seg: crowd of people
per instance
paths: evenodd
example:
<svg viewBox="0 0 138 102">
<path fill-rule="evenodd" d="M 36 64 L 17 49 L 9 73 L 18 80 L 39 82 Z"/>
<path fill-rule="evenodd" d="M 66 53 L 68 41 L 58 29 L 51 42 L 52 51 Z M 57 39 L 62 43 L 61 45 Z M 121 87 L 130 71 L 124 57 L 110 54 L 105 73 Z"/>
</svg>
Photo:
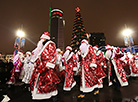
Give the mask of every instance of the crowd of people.
<svg viewBox="0 0 138 102">
<path fill-rule="evenodd" d="M 114 87 L 119 91 L 121 87 L 129 85 L 128 81 L 127 81 L 129 77 L 137 77 L 138 75 L 138 55 L 130 53 L 129 51 L 125 52 L 125 49 L 120 49 L 119 47 L 115 47 L 110 45 L 106 45 L 106 51 L 102 51 L 98 46 L 93 46 L 89 44 L 87 39 L 82 39 L 80 47 L 79 45 L 79 50 L 75 50 L 75 52 L 73 52 L 71 46 L 67 46 L 65 52 L 61 51 L 58 47 L 57 49 L 56 46 L 54 42 L 50 40 L 50 33 L 48 32 L 44 32 L 40 38 L 40 40 L 37 45 L 37 46 L 32 52 L 28 51 L 26 52 L 25 56 L 24 56 L 22 51 L 18 51 L 18 53 L 14 56 L 13 61 L 14 66 L 12 70 L 11 71 L 11 75 L 10 80 L 6 83 L 9 84 L 15 84 L 17 80 L 21 79 L 23 83 L 24 81 L 24 85 L 30 87 L 33 100 L 37 100 L 48 99 L 52 97 L 54 97 L 58 94 L 57 85 L 59 83 L 63 83 L 63 90 L 66 91 L 71 91 L 72 88 L 78 83 L 75 79 L 76 76 L 80 76 L 79 77 L 80 94 L 78 95 L 78 99 L 80 99 L 84 98 L 86 94 L 84 93 L 88 93 L 93 92 L 94 95 L 98 95 L 101 88 L 103 88 L 103 78 L 107 78 L 108 80 L 108 84 L 109 86 L 114 85 Z"/>
</svg>

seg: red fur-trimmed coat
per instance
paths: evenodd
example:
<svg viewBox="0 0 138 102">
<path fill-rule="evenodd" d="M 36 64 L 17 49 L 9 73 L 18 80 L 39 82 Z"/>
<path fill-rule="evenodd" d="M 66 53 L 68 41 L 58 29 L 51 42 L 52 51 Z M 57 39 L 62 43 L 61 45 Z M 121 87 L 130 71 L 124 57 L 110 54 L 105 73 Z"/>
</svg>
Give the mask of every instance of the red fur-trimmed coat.
<svg viewBox="0 0 138 102">
<path fill-rule="evenodd" d="M 54 69 L 56 62 L 56 48 L 55 43 L 51 42 L 53 41 L 48 41 L 44 46 L 43 48 L 39 54 L 40 57 L 36 60 L 36 65 L 31 78 L 30 83 L 31 88 L 32 92 L 33 99 L 47 99 L 51 97 L 52 96 L 57 94 L 57 92 L 53 93 L 53 92 L 57 90 L 56 84 L 60 82 L 59 78 L 58 77 L 55 73 L 53 69 Z"/>
<path fill-rule="evenodd" d="M 98 88 L 103 88 L 103 81 L 102 81 L 102 78 L 106 77 L 106 75 L 105 72 L 103 71 L 103 69 L 102 69 L 104 67 L 104 56 L 103 56 L 103 52 L 99 50 L 96 54 L 97 70 L 98 72 L 96 72 L 99 73 L 102 78 L 98 79 Z M 99 72 L 100 72 L 100 73 Z"/>
<path fill-rule="evenodd" d="M 112 62 L 113 66 L 113 67 L 115 71 L 117 77 L 119 81 L 121 86 L 127 86 L 128 84 L 125 72 L 119 58 L 123 57 L 122 56 L 122 54 L 120 53 L 113 53 L 112 59 L 111 57 L 111 63 L 110 61 L 110 60 L 107 60 L 108 75 L 109 82 L 109 86 L 110 85 L 112 84 L 110 80 L 110 76 L 109 75 L 111 75 L 111 64 Z"/>
<path fill-rule="evenodd" d="M 76 82 L 73 77 L 73 72 L 76 68 L 77 70 L 77 60 L 75 55 L 72 51 L 67 58 L 66 58 L 64 63 L 65 67 L 65 72 L 66 72 L 65 76 L 65 80 L 63 89 L 67 91 L 70 91 L 72 87 L 73 88 L 76 84 Z"/>
<path fill-rule="evenodd" d="M 131 72 L 131 76 L 135 77 L 138 76 L 138 70 L 136 66 L 135 59 L 136 61 L 136 56 L 132 55 L 132 57 L 130 59 L 130 64 Z"/>
<path fill-rule="evenodd" d="M 129 77 L 131 75 L 131 71 L 129 62 L 129 58 L 126 53 L 124 56 L 120 58 L 121 63 L 125 72 L 127 77 Z"/>
<path fill-rule="evenodd" d="M 90 45 L 89 44 L 87 50 L 86 48 L 86 53 L 82 54 L 81 52 L 80 68 L 81 66 L 81 79 L 80 90 L 84 92 L 90 92 L 94 90 L 96 88 L 98 88 L 98 79 L 102 78 L 103 77 L 104 77 L 103 73 L 98 72 L 96 59 L 96 55 L 95 54 L 92 46 Z"/>
</svg>

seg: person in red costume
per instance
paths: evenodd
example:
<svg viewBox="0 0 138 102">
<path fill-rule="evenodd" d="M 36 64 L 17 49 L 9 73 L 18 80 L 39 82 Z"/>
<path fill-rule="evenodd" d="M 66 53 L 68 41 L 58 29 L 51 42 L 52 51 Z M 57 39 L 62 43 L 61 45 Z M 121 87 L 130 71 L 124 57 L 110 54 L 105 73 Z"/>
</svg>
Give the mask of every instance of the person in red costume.
<svg viewBox="0 0 138 102">
<path fill-rule="evenodd" d="M 100 72 L 98 72 L 97 66 L 96 57 L 93 47 L 90 45 L 86 39 L 85 39 L 81 41 L 80 50 L 80 54 L 81 56 L 79 62 L 80 60 L 80 66 L 81 70 L 80 74 L 81 74 L 80 92 L 80 96 L 79 94 L 78 99 L 80 98 L 80 99 L 85 97 L 85 93 L 88 93 L 94 91 L 94 93 L 96 93 L 95 95 L 99 93 L 98 86 L 98 79 L 102 78 L 102 76 L 103 78 L 105 74 L 104 74 Z"/>
<path fill-rule="evenodd" d="M 65 71 L 66 72 L 65 75 L 65 80 L 63 88 L 63 90 L 68 91 L 70 91 L 76 84 L 76 82 L 73 77 L 73 71 L 77 69 L 77 61 L 76 56 L 72 51 L 72 49 L 69 45 L 68 47 L 67 45 L 66 50 L 63 56 L 64 57 L 64 61 Z"/>
<path fill-rule="evenodd" d="M 104 61 L 105 57 L 104 59 L 104 53 L 100 50 L 98 50 L 98 46 L 97 45 L 93 47 L 96 55 L 97 69 L 98 72 L 96 73 L 101 72 L 103 76 L 103 77 L 99 79 L 98 80 L 98 88 L 103 88 L 103 78 L 107 77 L 106 76 L 106 75 L 103 70 L 102 68 L 104 67 Z M 96 93 L 95 92 L 95 94 L 96 94 Z"/>
<path fill-rule="evenodd" d="M 41 39 L 45 39 L 38 45 L 42 46 L 40 50 L 38 51 L 40 51 L 37 56 L 35 61 L 36 65 L 33 71 L 33 72 L 30 82 L 30 86 L 32 93 L 32 99 L 35 100 L 49 99 L 50 98 L 53 96 L 55 96 L 59 93 L 58 92 L 56 84 L 58 84 L 60 81 L 58 77 L 55 73 L 53 69 L 54 69 L 56 62 L 56 46 L 54 42 L 50 40 L 50 33 L 48 32 L 44 32 L 44 34 L 42 34 Z"/>
<path fill-rule="evenodd" d="M 13 60 L 14 67 L 11 71 L 11 75 L 10 80 L 6 83 L 9 84 L 14 84 L 19 81 L 19 78 L 23 68 L 23 62 L 22 62 L 24 58 L 23 53 L 22 51 L 18 51 L 18 52 L 15 56 Z"/>
<path fill-rule="evenodd" d="M 116 90 L 117 89 L 119 91 L 121 87 L 129 85 L 128 84 L 128 83 L 125 72 L 122 65 L 120 61 L 120 59 L 123 55 L 120 50 L 119 47 L 115 48 L 116 47 L 111 47 L 110 45 L 106 45 L 106 50 L 107 50 L 105 54 L 106 60 L 106 65 L 108 72 L 108 76 L 109 86 L 113 84 Z"/>
</svg>

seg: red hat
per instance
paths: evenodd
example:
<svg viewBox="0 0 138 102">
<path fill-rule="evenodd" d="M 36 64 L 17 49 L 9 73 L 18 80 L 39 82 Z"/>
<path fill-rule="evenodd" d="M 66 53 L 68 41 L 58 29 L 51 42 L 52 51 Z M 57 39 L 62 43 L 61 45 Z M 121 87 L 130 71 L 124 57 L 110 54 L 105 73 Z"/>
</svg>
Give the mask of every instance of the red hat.
<svg viewBox="0 0 138 102">
<path fill-rule="evenodd" d="M 81 41 L 81 44 L 84 43 L 88 44 L 88 40 L 84 39 Z"/>
<path fill-rule="evenodd" d="M 118 52 L 119 54 L 120 49 L 118 46 L 116 49 L 117 54 Z"/>
<path fill-rule="evenodd" d="M 98 50 L 98 45 L 95 45 L 93 48 L 97 50 Z"/>
<path fill-rule="evenodd" d="M 106 50 L 111 50 L 112 48 L 108 43 L 106 46 Z"/>
<path fill-rule="evenodd" d="M 18 54 L 23 54 L 23 51 L 18 51 Z"/>
<path fill-rule="evenodd" d="M 25 53 L 31 55 L 31 53 L 32 52 L 28 51 Z"/>
<path fill-rule="evenodd" d="M 67 45 L 66 50 L 72 51 L 72 49 L 69 45 L 68 47 Z"/>
<path fill-rule="evenodd" d="M 50 39 L 50 33 L 48 32 L 44 32 L 44 34 L 41 34 L 43 35 L 39 38 L 44 39 Z"/>
</svg>

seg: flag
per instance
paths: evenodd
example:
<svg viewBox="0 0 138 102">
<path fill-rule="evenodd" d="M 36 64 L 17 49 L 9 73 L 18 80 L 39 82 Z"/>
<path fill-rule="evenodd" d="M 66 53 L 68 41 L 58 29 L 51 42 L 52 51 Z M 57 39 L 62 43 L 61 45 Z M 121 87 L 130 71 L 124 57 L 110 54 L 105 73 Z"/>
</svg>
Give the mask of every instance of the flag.
<svg viewBox="0 0 138 102">
<path fill-rule="evenodd" d="M 134 45 L 134 42 L 132 37 L 130 35 L 129 40 L 130 44 L 133 45 Z"/>
<path fill-rule="evenodd" d="M 22 39 L 21 40 L 20 48 L 23 48 L 25 44 L 25 39 L 24 38 Z"/>
<path fill-rule="evenodd" d="M 17 37 L 14 44 L 14 48 L 16 48 L 17 49 L 19 45 L 19 40 L 21 40 Z"/>
<path fill-rule="evenodd" d="M 128 41 L 127 37 L 124 37 L 124 40 L 125 46 L 128 46 Z"/>
</svg>

